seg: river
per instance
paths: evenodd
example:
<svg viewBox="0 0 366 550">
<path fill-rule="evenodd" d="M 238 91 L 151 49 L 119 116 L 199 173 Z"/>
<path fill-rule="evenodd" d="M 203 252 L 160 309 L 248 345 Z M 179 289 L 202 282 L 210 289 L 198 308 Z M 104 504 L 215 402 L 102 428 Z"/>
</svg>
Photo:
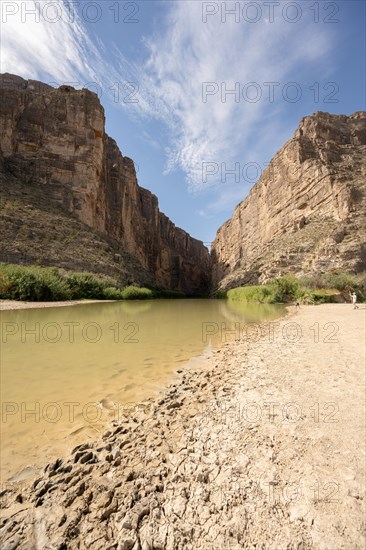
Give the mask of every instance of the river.
<svg viewBox="0 0 366 550">
<path fill-rule="evenodd" d="M 100 303 L 66 307 L 5 311 L 1 312 L 1 393 L 2 408 L 1 429 L 1 478 L 3 482 L 21 481 L 35 476 L 41 467 L 77 444 L 97 437 L 106 427 L 107 422 L 118 418 L 121 413 L 154 396 L 174 375 L 178 369 L 189 368 L 212 350 L 236 338 L 255 337 L 258 333 L 258 322 L 272 321 L 284 314 L 283 306 L 245 304 L 223 300 L 152 300 L 152 301 Z"/>
</svg>

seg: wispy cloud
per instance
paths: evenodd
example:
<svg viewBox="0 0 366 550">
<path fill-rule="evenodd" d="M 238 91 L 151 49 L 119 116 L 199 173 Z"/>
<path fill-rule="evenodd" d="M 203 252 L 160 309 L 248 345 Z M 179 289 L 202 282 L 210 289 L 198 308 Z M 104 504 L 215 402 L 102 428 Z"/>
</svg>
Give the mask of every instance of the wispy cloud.
<svg viewBox="0 0 366 550">
<path fill-rule="evenodd" d="M 202 22 L 202 6 L 200 2 L 175 2 L 170 6 L 163 32 L 145 41 L 151 55 L 145 65 L 140 68 L 140 92 L 144 100 L 142 110 L 166 123 L 172 129 L 172 139 L 168 152 L 167 169 L 172 170 L 178 167 L 185 173 L 191 190 L 203 190 L 208 184 L 202 176 L 202 165 L 206 163 L 230 163 L 246 150 L 246 158 L 250 159 L 252 132 L 274 106 L 269 100 L 269 87 L 263 84 L 270 82 L 280 82 L 280 87 L 275 87 L 275 93 L 281 95 L 283 87 L 298 69 L 299 78 L 305 69 L 310 67 L 330 50 L 330 36 L 318 27 L 315 37 L 313 26 L 306 22 L 300 27 L 279 19 L 272 24 L 264 19 L 255 24 L 239 24 L 232 18 L 223 23 L 220 17 L 209 17 L 207 23 Z M 258 102 L 247 101 L 246 92 L 255 94 L 257 89 L 262 95 Z M 222 92 L 233 90 L 236 85 L 239 90 L 239 99 L 232 95 L 222 96 Z M 204 90 L 211 90 L 214 95 L 208 95 L 203 102 Z M 257 87 L 245 88 L 249 82 L 257 82 Z"/>
<path fill-rule="evenodd" d="M 138 103 L 119 102 L 132 114 L 156 120 L 167 127 L 170 133 L 169 143 L 165 145 L 167 174 L 177 169 L 183 170 L 191 191 L 203 191 L 222 178 L 220 172 L 210 178 L 203 178 L 203 165 L 242 162 L 258 159 L 259 141 L 266 139 L 266 133 L 273 130 L 272 112 L 280 112 L 283 106 L 269 102 L 269 90 L 265 83 L 280 82 L 274 93 L 281 95 L 283 85 L 292 80 L 299 80 L 313 67 L 325 60 L 331 46 L 331 38 L 328 29 L 305 20 L 299 24 L 290 24 L 279 17 L 271 24 L 264 16 L 256 23 L 237 22 L 230 16 L 224 24 L 219 14 L 202 22 L 202 2 L 164 2 L 165 20 L 159 20 L 159 32 L 143 38 L 147 54 L 143 62 L 126 58 L 117 46 L 109 48 L 107 56 L 103 45 L 78 16 L 75 11 L 71 24 L 65 16 L 56 23 L 47 22 L 41 16 L 39 24 L 30 16 L 25 23 L 21 23 L 21 14 L 11 16 L 2 27 L 2 71 L 14 72 L 26 77 L 41 78 L 48 77 L 62 82 L 75 81 L 119 82 L 122 88 L 128 81 L 136 84 Z M 221 197 L 212 206 L 213 211 L 237 197 L 238 191 L 221 185 Z M 255 88 L 244 88 L 249 82 L 256 82 L 262 95 L 257 102 L 250 102 L 245 95 L 255 94 Z M 237 103 L 233 95 L 222 97 L 221 91 L 233 89 L 237 85 L 240 95 Z M 212 83 L 209 88 L 215 92 L 203 101 L 204 83 Z M 27 7 L 37 9 L 38 2 L 27 0 Z M 66 11 L 65 3 L 59 0 L 60 6 Z M 258 144 L 253 145 L 254 134 Z"/>
<path fill-rule="evenodd" d="M 95 76 L 95 67 L 100 66 L 102 59 L 98 49 L 91 38 L 76 11 L 71 13 L 62 1 L 54 2 L 53 12 L 51 2 L 46 12 L 42 11 L 44 3 L 31 0 L 25 0 L 21 2 L 4 2 L 2 12 L 2 53 L 1 68 L 2 72 L 10 72 L 22 75 L 26 78 L 43 78 L 47 76 L 60 82 L 73 81 L 80 79 L 91 78 Z"/>
</svg>

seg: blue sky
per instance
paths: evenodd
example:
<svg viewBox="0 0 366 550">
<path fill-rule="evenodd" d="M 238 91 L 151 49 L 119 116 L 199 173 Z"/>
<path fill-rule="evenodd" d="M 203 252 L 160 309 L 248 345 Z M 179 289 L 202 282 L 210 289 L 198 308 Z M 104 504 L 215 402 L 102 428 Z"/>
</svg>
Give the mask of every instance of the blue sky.
<svg viewBox="0 0 366 550">
<path fill-rule="evenodd" d="M 169 1 L 127 1 L 109 0 L 68 2 L 61 0 L 25 1 L 2 1 L 1 30 L 2 38 L 1 71 L 59 84 L 70 83 L 97 91 L 106 112 L 106 130 L 119 144 L 122 153 L 135 161 L 139 183 L 157 195 L 161 209 L 173 222 L 204 242 L 212 241 L 219 226 L 230 217 L 234 208 L 246 195 L 275 153 L 293 134 L 303 116 L 319 111 L 348 114 L 365 108 L 365 3 L 361 1 L 259 1 L 202 2 L 197 0 Z"/>
</svg>

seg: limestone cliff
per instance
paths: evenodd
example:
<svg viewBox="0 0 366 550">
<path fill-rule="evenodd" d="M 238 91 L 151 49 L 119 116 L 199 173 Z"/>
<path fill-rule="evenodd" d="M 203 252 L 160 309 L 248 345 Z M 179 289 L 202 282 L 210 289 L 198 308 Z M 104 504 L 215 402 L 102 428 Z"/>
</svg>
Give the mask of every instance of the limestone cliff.
<svg viewBox="0 0 366 550">
<path fill-rule="evenodd" d="M 335 270 L 359 272 L 366 268 L 366 213 L 365 206 L 366 184 L 366 112 L 358 112 L 348 116 L 318 112 L 313 115 L 303 118 L 295 134 L 274 157 L 262 176 L 252 189 L 246 199 L 237 206 L 231 219 L 219 229 L 212 246 L 212 277 L 213 289 L 234 287 L 243 284 L 253 284 L 289 273 L 300 275 Z"/>
<path fill-rule="evenodd" d="M 157 197 L 138 185 L 133 161 L 122 155 L 116 143 L 105 132 L 105 115 L 97 95 L 85 89 L 79 91 L 66 85 L 56 89 L 36 81 L 26 80 L 6 73 L 0 77 L 0 133 L 0 160 L 3 194 L 3 230 L 13 234 L 13 239 L 4 239 L 1 248 L 2 261 L 23 261 L 25 238 L 32 249 L 28 233 L 37 232 L 37 224 L 33 218 L 24 217 L 15 223 L 14 195 L 19 206 L 24 212 L 23 195 L 49 220 L 43 224 L 48 234 L 42 250 L 42 263 L 77 268 L 81 267 L 97 272 L 129 274 L 128 256 L 134 261 L 133 279 L 165 288 L 182 290 L 190 293 L 205 292 L 209 283 L 209 254 L 203 243 L 190 237 L 186 232 L 178 228 L 159 210 Z M 104 265 L 95 260 L 96 250 L 88 257 L 84 250 L 85 261 L 81 266 L 73 256 L 64 264 L 68 251 L 51 252 L 53 241 L 60 238 L 50 220 L 49 210 L 52 206 L 54 215 L 80 225 L 76 232 L 87 233 L 90 227 L 95 233 L 94 243 L 110 264 Z M 28 253 L 28 261 L 36 261 L 34 254 Z M 125 262 L 122 271 L 114 263 Z"/>
</svg>

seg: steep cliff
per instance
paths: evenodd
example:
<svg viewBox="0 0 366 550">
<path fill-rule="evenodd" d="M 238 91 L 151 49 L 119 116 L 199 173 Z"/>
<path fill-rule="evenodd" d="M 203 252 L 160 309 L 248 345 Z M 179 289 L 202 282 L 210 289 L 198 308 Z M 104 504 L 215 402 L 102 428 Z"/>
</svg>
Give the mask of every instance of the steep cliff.
<svg viewBox="0 0 366 550">
<path fill-rule="evenodd" d="M 337 270 L 359 272 L 366 268 L 366 211 L 365 207 L 366 185 L 366 112 L 358 112 L 348 116 L 318 112 L 313 115 L 303 118 L 295 134 L 274 157 L 260 179 L 254 186 L 245 200 L 237 206 L 231 219 L 219 229 L 212 246 L 212 289 L 233 287 L 243 284 L 253 284 L 289 273 L 300 275 Z"/>
<path fill-rule="evenodd" d="M 131 279 L 165 288 L 182 290 L 191 293 L 204 292 L 209 286 L 209 254 L 203 244 L 175 226 L 158 208 L 158 200 L 153 194 L 138 185 L 133 161 L 122 155 L 115 141 L 106 134 L 104 110 L 95 94 L 85 89 L 79 91 L 66 85 L 56 89 L 42 83 L 6 74 L 0 77 L 0 122 L 1 142 L 0 159 L 2 190 L 2 226 L 6 234 L 13 237 L 3 239 L 1 250 L 1 261 L 25 261 L 40 261 L 46 265 L 57 265 L 119 275 L 123 279 Z M 84 262 L 80 265 L 76 242 L 75 253 L 60 248 L 59 224 L 51 224 L 55 216 L 66 228 L 66 241 L 68 233 L 81 233 L 86 238 L 78 244 L 90 247 L 90 254 L 80 250 Z M 13 218 L 26 212 L 24 197 L 28 205 L 39 210 L 36 218 L 29 212 L 17 220 Z M 39 241 L 37 251 L 32 249 L 34 238 Z M 40 228 L 37 222 L 40 217 L 42 222 Z"/>
</svg>

